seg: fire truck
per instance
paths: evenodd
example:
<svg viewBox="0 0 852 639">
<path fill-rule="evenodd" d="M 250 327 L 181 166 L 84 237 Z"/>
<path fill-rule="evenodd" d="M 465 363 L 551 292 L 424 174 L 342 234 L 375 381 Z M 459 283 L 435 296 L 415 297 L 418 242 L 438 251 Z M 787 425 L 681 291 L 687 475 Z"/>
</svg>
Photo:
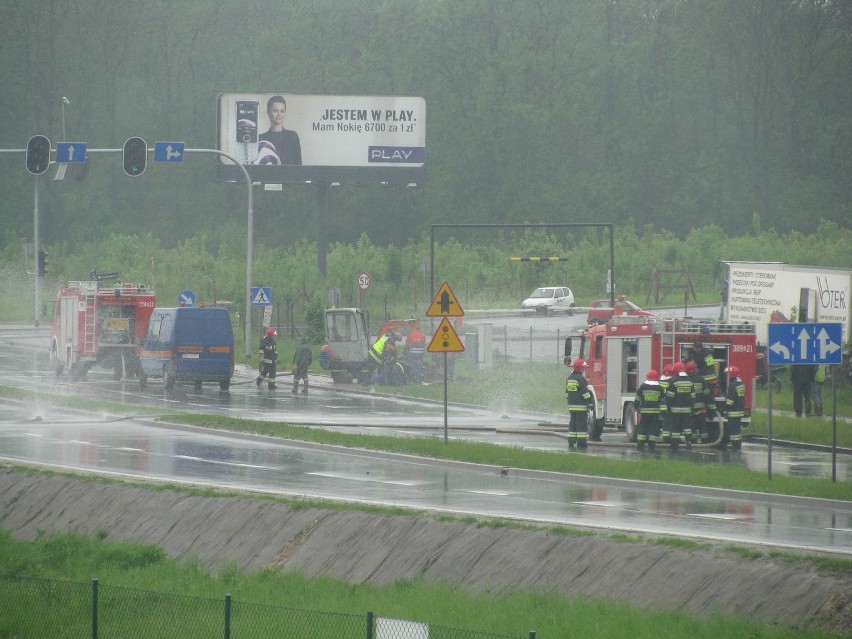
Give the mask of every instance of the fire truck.
<svg viewBox="0 0 852 639">
<path fill-rule="evenodd" d="M 736 365 L 746 389 L 746 421 L 750 420 L 757 361 L 755 326 L 751 324 L 728 324 L 699 319 L 614 316 L 608 323 L 589 327 L 579 338 L 579 348 L 574 350 L 577 337 L 566 338 L 564 349 L 565 364 L 570 365 L 573 358 L 583 358 L 588 364 L 585 374 L 594 400 L 589 430 L 596 426 L 616 426 L 625 431 L 628 441 L 635 442 L 637 433 L 637 412 L 634 404 L 636 392 L 651 368 L 661 372 L 666 364 L 685 361 L 695 342 L 702 342 L 705 350 L 712 353 L 718 378 L 716 393 L 723 397 L 729 376 L 724 371 L 730 365 Z M 707 431 L 711 442 L 716 443 L 721 437 L 724 420 L 717 422 L 714 416 L 708 415 Z"/>
<path fill-rule="evenodd" d="M 138 353 L 146 334 L 149 319 L 156 305 L 155 290 L 139 284 L 117 283 L 102 287 L 99 281 L 74 281 L 58 291 L 55 297 L 50 352 L 51 362 L 58 377 L 65 371 L 73 378 L 82 378 L 94 364 L 114 369 L 114 378 L 120 379 L 123 371 L 135 376 L 140 370 Z"/>
</svg>

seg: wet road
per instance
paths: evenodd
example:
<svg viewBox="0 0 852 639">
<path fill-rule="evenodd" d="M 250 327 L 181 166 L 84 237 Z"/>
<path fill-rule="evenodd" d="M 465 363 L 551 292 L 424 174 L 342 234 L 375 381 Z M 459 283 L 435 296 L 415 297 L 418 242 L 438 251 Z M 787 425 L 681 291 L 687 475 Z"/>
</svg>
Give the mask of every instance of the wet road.
<svg viewBox="0 0 852 639">
<path fill-rule="evenodd" d="M 158 425 L 146 420 L 81 417 L 37 402 L 23 406 L 6 403 L 0 407 L 0 455 L 11 460 L 178 482 L 189 482 L 273 493 L 575 525 L 761 544 L 852 554 L 852 503 L 796 499 L 602 479 L 441 462 L 257 438 Z M 309 398 L 257 389 L 247 371 L 227 394 L 206 386 L 200 395 L 185 387 L 174 393 L 140 392 L 135 381 L 114 382 L 107 374 L 94 371 L 84 383 L 57 382 L 43 364 L 44 352 L 32 352 L 19 334 L 13 343 L 6 342 L 0 356 L 0 383 L 77 397 L 81 396 L 163 409 L 178 409 L 288 422 L 356 432 L 378 432 L 409 436 L 443 436 L 443 406 L 314 387 Z M 504 406 L 486 410 L 463 407 L 450 408 L 448 437 L 563 451 L 566 443 L 558 422 L 562 417 L 520 414 Z M 829 462 L 824 454 L 793 451 L 785 454 L 776 449 L 773 462 L 776 474 L 782 466 L 792 474 L 824 474 Z M 741 455 L 699 450 L 688 455 L 697 463 L 720 461 L 765 467 L 765 448 L 748 445 Z M 611 434 L 609 445 L 592 449 L 591 453 L 630 459 L 638 455 L 632 446 L 616 443 L 624 436 Z M 844 458 L 842 481 L 849 471 Z"/>
<path fill-rule="evenodd" d="M 299 443 L 177 426 L 167 427 L 140 418 L 95 420 L 40 406 L 38 419 L 32 418 L 32 406 L 0 405 L 4 417 L 0 424 L 0 450 L 4 459 L 67 469 L 80 469 L 106 474 L 285 495 L 538 522 L 731 542 L 852 555 L 852 503 L 743 493 L 504 468 L 495 466 L 425 460 L 420 458 Z"/>
</svg>

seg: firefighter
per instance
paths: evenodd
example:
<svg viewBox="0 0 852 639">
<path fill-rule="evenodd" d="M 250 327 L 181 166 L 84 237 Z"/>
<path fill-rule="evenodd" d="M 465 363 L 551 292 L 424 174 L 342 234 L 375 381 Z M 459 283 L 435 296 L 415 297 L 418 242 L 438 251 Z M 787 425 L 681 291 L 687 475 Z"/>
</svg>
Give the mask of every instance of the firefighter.
<svg viewBox="0 0 852 639">
<path fill-rule="evenodd" d="M 688 448 L 691 447 L 692 441 L 701 441 L 702 425 L 706 418 L 705 387 L 704 377 L 698 374 L 698 368 L 696 364 L 692 359 L 685 363 L 685 371 L 687 375 L 693 382 L 695 395 L 691 424 L 683 433 Z"/>
<path fill-rule="evenodd" d="M 670 381 L 674 374 L 672 363 L 666 363 L 663 368 L 663 372 L 660 378 L 660 385 L 663 392 L 664 399 L 663 412 L 661 415 L 661 436 L 660 438 L 663 443 L 670 443 L 671 437 L 671 415 L 669 409 L 668 391 L 671 381 Z"/>
<path fill-rule="evenodd" d="M 672 450 L 678 450 L 683 430 L 689 430 L 693 412 L 693 405 L 695 398 L 694 384 L 685 371 L 685 366 L 683 362 L 676 362 L 673 367 L 674 377 L 670 380 L 667 395 L 669 402 L 669 410 L 671 414 L 671 444 Z"/>
<path fill-rule="evenodd" d="M 712 351 L 705 349 L 702 341 L 696 341 L 694 344 L 687 357 L 687 361 L 694 361 L 698 370 L 698 374 L 704 378 L 705 393 L 715 397 L 718 393 L 718 375 L 716 363 Z"/>
<path fill-rule="evenodd" d="M 269 327 L 260 342 L 259 349 L 259 375 L 256 380 L 256 385 L 259 387 L 264 379 L 268 379 L 268 388 L 273 391 L 276 387 L 275 382 L 276 375 L 277 351 L 276 337 L 278 333 L 274 327 Z"/>
<path fill-rule="evenodd" d="M 566 396 L 570 418 L 568 441 L 569 448 L 586 449 L 588 436 L 587 428 L 589 412 L 592 408 L 592 396 L 586 379 L 583 374 L 583 370 L 588 364 L 582 359 L 575 359 L 572 365 L 573 371 L 566 381 Z"/>
<path fill-rule="evenodd" d="M 303 380 L 302 394 L 308 394 L 308 377 L 309 367 L 312 361 L 312 354 L 307 336 L 303 336 L 298 347 L 294 353 L 292 365 L 293 378 L 293 386 L 291 393 L 296 395 L 298 388 L 300 379 Z"/>
<path fill-rule="evenodd" d="M 659 439 L 662 415 L 664 414 L 667 398 L 660 384 L 660 373 L 652 368 L 646 375 L 646 381 L 642 383 L 637 391 L 635 403 L 640 416 L 637 437 L 637 447 L 639 451 L 644 451 L 647 444 L 649 450 L 653 452 Z"/>
<path fill-rule="evenodd" d="M 727 418 L 723 436 L 719 444 L 719 448 L 725 449 L 729 442 L 732 449 L 736 451 L 742 450 L 742 436 L 741 432 L 742 420 L 745 414 L 745 402 L 746 388 L 739 376 L 740 372 L 738 367 L 731 365 L 725 369 L 729 376 L 724 408 Z"/>
</svg>

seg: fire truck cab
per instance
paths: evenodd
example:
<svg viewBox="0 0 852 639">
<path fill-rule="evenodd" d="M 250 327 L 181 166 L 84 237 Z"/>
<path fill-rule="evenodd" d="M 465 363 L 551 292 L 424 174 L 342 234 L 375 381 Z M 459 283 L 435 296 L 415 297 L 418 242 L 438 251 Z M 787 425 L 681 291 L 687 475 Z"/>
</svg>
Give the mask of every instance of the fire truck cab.
<svg viewBox="0 0 852 639">
<path fill-rule="evenodd" d="M 83 377 L 94 364 L 113 368 L 115 378 L 120 379 L 123 371 L 136 376 L 140 370 L 138 354 L 146 333 L 150 316 L 156 306 L 155 291 L 143 285 L 118 283 L 101 288 L 98 281 L 74 281 L 58 291 L 55 298 L 51 335 L 50 358 L 57 376 L 64 371 L 76 378 Z"/>
<path fill-rule="evenodd" d="M 575 348 L 576 337 L 566 339 L 564 352 L 566 365 L 570 365 L 573 358 L 583 358 L 588 364 L 585 375 L 594 398 L 594 412 L 590 421 L 590 432 L 595 424 L 617 426 L 625 431 L 628 441 L 635 442 L 637 433 L 637 412 L 634 404 L 636 392 L 651 368 L 661 372 L 666 364 L 685 360 L 696 342 L 701 342 L 706 350 L 713 354 L 718 381 L 715 393 L 723 398 L 729 380 L 725 369 L 730 365 L 737 365 L 746 390 L 746 422 L 750 419 L 756 371 L 756 340 L 754 324 L 721 324 L 711 320 L 615 316 L 608 323 L 589 327 L 579 338 L 579 346 Z M 722 424 L 710 419 L 707 430 L 712 441 L 720 439 Z"/>
</svg>

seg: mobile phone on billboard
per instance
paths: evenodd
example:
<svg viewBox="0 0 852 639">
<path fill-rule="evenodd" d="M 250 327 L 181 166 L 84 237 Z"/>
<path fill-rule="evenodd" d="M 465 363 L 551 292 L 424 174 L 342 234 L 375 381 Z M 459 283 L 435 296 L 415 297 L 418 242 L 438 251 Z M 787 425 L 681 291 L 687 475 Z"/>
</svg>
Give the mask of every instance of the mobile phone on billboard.
<svg viewBox="0 0 852 639">
<path fill-rule="evenodd" d="M 238 100 L 236 103 L 236 141 L 240 143 L 256 143 L 258 134 L 258 100 Z"/>
</svg>

